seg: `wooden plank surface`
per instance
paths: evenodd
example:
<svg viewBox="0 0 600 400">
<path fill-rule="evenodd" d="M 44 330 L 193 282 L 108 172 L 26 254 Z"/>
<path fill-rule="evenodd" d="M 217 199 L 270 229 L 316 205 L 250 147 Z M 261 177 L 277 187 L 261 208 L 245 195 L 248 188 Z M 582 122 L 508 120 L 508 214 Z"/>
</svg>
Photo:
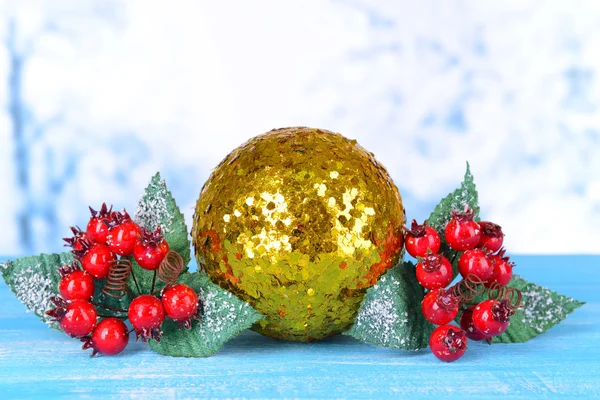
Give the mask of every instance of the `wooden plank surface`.
<svg viewBox="0 0 600 400">
<path fill-rule="evenodd" d="M 112 398 L 178 398 L 199 397 L 222 398 L 417 398 L 442 395 L 446 398 L 472 398 L 591 397 L 600 397 L 600 256 L 514 256 L 518 266 L 518 273 L 530 280 L 588 303 L 547 333 L 527 343 L 512 345 L 472 343 L 464 357 L 455 363 L 447 364 L 438 361 L 426 350 L 414 353 L 375 348 L 346 337 L 336 337 L 319 343 L 307 344 L 289 343 L 270 339 L 249 331 L 230 341 L 219 354 L 206 359 L 178 359 L 160 356 L 134 342 L 120 356 L 88 358 L 89 352 L 81 351 L 79 342 L 45 326 L 35 316 L 28 314 L 4 283 L 0 283 L 0 399 L 19 398 L 63 398 L 105 396 Z"/>
</svg>

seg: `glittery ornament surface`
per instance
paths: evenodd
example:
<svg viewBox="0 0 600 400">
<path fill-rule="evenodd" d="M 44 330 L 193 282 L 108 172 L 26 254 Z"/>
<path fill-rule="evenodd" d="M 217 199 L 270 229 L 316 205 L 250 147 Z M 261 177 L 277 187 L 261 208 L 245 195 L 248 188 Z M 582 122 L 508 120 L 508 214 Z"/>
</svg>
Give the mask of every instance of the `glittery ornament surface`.
<svg viewBox="0 0 600 400">
<path fill-rule="evenodd" d="M 345 331 L 353 322 L 367 288 L 375 284 L 382 274 L 397 263 L 402 249 L 402 230 L 405 218 L 400 194 L 384 168 L 372 155 L 354 141 L 328 131 L 309 128 L 283 128 L 255 137 L 229 154 L 212 173 L 202 190 L 195 211 L 192 235 L 198 261 L 213 281 L 248 302 L 265 317 L 252 329 L 269 336 L 292 341 L 314 341 Z"/>
</svg>

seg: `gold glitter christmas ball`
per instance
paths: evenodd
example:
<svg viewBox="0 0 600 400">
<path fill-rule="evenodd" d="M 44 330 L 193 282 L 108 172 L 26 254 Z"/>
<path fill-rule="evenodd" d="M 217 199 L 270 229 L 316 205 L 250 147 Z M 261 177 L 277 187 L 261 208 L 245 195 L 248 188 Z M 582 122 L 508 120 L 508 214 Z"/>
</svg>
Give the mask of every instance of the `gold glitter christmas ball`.
<svg viewBox="0 0 600 400">
<path fill-rule="evenodd" d="M 192 235 L 198 262 L 214 282 L 246 301 L 266 317 L 252 328 L 266 336 L 295 341 L 314 341 L 345 331 L 352 324 L 367 288 L 375 284 L 382 274 L 397 263 L 403 246 L 402 232 L 405 216 L 400 194 L 384 167 L 368 152 L 354 141 L 325 130 L 302 127 L 278 129 L 255 137 L 233 151 L 217 166 L 202 189 L 196 206 Z"/>
</svg>

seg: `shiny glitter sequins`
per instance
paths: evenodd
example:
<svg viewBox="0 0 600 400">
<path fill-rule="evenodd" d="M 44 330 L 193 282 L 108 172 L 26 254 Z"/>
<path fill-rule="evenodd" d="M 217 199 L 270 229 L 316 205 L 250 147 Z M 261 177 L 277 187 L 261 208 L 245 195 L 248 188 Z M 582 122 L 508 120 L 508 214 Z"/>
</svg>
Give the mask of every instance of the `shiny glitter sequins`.
<svg viewBox="0 0 600 400">
<path fill-rule="evenodd" d="M 197 203 L 192 234 L 198 262 L 214 282 L 248 302 L 267 317 L 252 328 L 263 334 L 281 339 L 297 341 L 315 341 L 346 330 L 352 324 L 367 288 L 373 285 L 382 274 L 397 263 L 402 249 L 402 231 L 405 219 L 401 198 L 396 187 L 385 170 L 372 155 L 353 141 L 333 132 L 309 128 L 283 128 L 255 137 L 229 154 L 214 171 L 204 186 Z"/>
</svg>

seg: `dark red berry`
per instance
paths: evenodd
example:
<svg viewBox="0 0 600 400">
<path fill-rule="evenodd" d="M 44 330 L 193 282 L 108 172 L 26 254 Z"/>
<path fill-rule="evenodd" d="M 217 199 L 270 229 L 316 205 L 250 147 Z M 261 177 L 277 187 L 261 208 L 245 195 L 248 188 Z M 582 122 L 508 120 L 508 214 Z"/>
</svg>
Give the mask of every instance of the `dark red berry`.
<svg viewBox="0 0 600 400">
<path fill-rule="evenodd" d="M 91 275 L 84 271 L 80 270 L 76 270 L 63 277 L 59 283 L 59 294 L 66 300 L 81 300 L 88 301 L 93 297 L 95 289 L 94 285 L 94 281 Z"/>
<path fill-rule="evenodd" d="M 71 231 L 72 231 L 74 236 L 70 238 L 62 238 L 66 242 L 65 246 L 71 247 L 75 251 L 79 251 L 83 250 L 83 245 L 82 243 L 88 240 L 87 234 L 78 227 L 70 227 Z"/>
<path fill-rule="evenodd" d="M 417 279 L 422 286 L 427 289 L 432 290 L 445 287 L 451 283 L 453 272 L 450 262 L 442 254 L 433 254 L 429 253 L 418 261 L 416 268 L 416 275 Z"/>
<path fill-rule="evenodd" d="M 458 212 L 455 210 L 452 211 L 453 216 L 446 226 L 445 231 L 445 237 L 448 244 L 454 250 L 462 251 L 475 248 L 479 243 L 481 235 L 479 224 L 473 220 L 474 214 L 472 210 L 467 208 L 464 212 Z"/>
<path fill-rule="evenodd" d="M 429 343 L 432 353 L 439 359 L 446 362 L 451 362 L 460 358 L 465 352 L 467 348 L 467 338 L 465 332 L 460 328 L 450 325 L 443 325 L 434 330 L 430 337 Z"/>
<path fill-rule="evenodd" d="M 105 355 L 114 355 L 123 351 L 127 346 L 129 338 L 129 333 L 127 327 L 124 322 L 116 318 L 111 317 L 102 320 L 94 330 L 91 336 L 85 342 L 83 349 L 93 348 L 92 356 L 98 353 L 98 352 Z"/>
<path fill-rule="evenodd" d="M 490 299 L 482 302 L 474 308 L 472 317 L 474 327 L 480 332 L 488 337 L 492 337 L 503 333 L 508 327 L 510 323 L 510 317 L 514 314 L 514 310 L 510 308 L 507 300 L 494 300 Z"/>
<path fill-rule="evenodd" d="M 475 341 L 479 341 L 487 339 L 487 336 L 478 331 L 475 327 L 473 323 L 473 311 L 476 306 L 470 306 L 467 310 L 463 311 L 460 321 L 460 327 L 466 332 L 466 336 L 470 339 Z"/>
<path fill-rule="evenodd" d="M 407 231 L 405 240 L 405 246 L 408 253 L 415 258 L 420 257 L 424 257 L 428 252 L 435 253 L 439 252 L 441 241 L 438 232 L 433 228 L 426 225 L 426 221 L 423 225 L 420 225 L 413 219 L 411 229 Z"/>
<path fill-rule="evenodd" d="M 512 277 L 513 273 L 513 269 L 514 263 L 510 262 L 508 257 L 504 257 L 504 250 L 501 250 L 498 254 L 492 255 L 487 258 L 492 266 L 492 273 L 489 279 L 485 284 L 486 287 L 490 287 L 495 284 L 506 286 L 510 281 Z"/>
<path fill-rule="evenodd" d="M 458 314 L 460 298 L 456 296 L 449 290 L 437 289 L 426 294 L 422 302 L 421 306 L 423 314 L 428 321 L 437 325 L 444 325 L 451 322 Z"/>
<path fill-rule="evenodd" d="M 198 310 L 199 300 L 198 296 L 192 288 L 183 284 L 178 284 L 166 288 L 162 294 L 162 302 L 167 316 L 180 324 L 180 328 L 182 327 L 191 328 L 191 321 L 196 315 Z"/>
<path fill-rule="evenodd" d="M 504 235 L 500 226 L 494 223 L 486 221 L 480 221 L 479 224 L 481 231 L 481 236 L 477 247 L 486 249 L 492 252 L 497 252 L 501 248 L 503 243 Z"/>
<path fill-rule="evenodd" d="M 161 263 L 169 251 L 170 247 L 161 232 L 161 227 L 159 226 L 153 233 L 146 229 L 142 229 L 138 239 L 134 247 L 133 252 L 134 258 L 141 267 L 148 270 L 154 270 L 158 269 Z"/>
<path fill-rule="evenodd" d="M 472 249 L 464 252 L 461 256 L 458 262 L 458 270 L 462 277 L 466 279 L 471 275 L 476 277 L 483 282 L 487 281 L 492 276 L 492 266 L 488 260 L 485 253 L 484 253 L 479 249 Z"/>
<path fill-rule="evenodd" d="M 122 213 L 112 213 L 113 220 L 107 236 L 107 244 L 114 253 L 121 256 L 129 256 L 133 254 L 133 251 L 141 230 L 140 226 L 133 221 L 125 211 Z"/>
<path fill-rule="evenodd" d="M 128 317 L 136 332 L 136 337 L 141 339 L 145 344 L 151 338 L 159 342 L 161 333 L 160 329 L 165 315 L 163 305 L 159 299 L 152 295 L 143 295 L 134 299 L 129 306 Z"/>
<path fill-rule="evenodd" d="M 116 260 L 116 256 L 107 245 L 99 243 L 89 245 L 91 246 L 87 248 L 78 254 L 84 253 L 80 257 L 80 261 L 84 270 L 88 272 L 94 279 L 104 279 L 108 277 L 109 271 L 111 266 Z"/>
<path fill-rule="evenodd" d="M 112 213 L 112 207 L 109 209 L 107 208 L 106 203 L 103 203 L 99 212 L 89 207 L 92 216 L 87 226 L 86 232 L 88 237 L 92 242 L 97 243 L 101 243 L 106 244 L 107 237 L 109 228 L 107 223 Z"/>
<path fill-rule="evenodd" d="M 56 308 L 45 313 L 50 316 L 52 320 L 58 322 L 62 330 L 69 335 L 76 337 L 82 337 L 91 333 L 96 326 L 97 318 L 97 312 L 94 306 L 87 301 L 77 300 L 71 302 L 67 302 L 63 299 L 59 297 L 52 297 L 51 300 L 56 306 Z"/>
</svg>

